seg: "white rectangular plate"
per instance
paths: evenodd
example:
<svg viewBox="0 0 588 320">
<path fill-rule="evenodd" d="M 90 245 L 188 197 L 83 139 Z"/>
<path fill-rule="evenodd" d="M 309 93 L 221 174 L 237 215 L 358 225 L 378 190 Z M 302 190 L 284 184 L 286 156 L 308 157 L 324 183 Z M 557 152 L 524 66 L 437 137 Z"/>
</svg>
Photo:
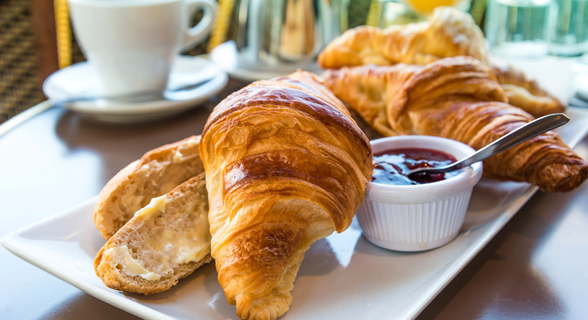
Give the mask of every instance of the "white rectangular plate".
<svg viewBox="0 0 588 320">
<path fill-rule="evenodd" d="M 499 231 L 538 189 L 525 183 L 501 182 L 482 180 L 474 191 L 463 230 L 453 242 L 439 249 L 418 253 L 399 253 L 378 248 L 361 237 L 361 230 L 355 221 L 347 231 L 333 235 L 314 244 L 307 253 L 300 269 L 293 292 L 294 303 L 282 319 L 407 319 L 415 317 Z M 217 280 L 217 274 L 213 264 L 208 264 L 167 292 L 149 296 L 123 293 L 107 288 L 94 273 L 93 258 L 105 242 L 92 223 L 94 198 L 71 209 L 6 236 L 1 243 L 14 254 L 99 299 L 145 319 L 237 319 L 234 306 L 228 304 Z M 574 147 L 588 132 L 588 110 L 571 108 L 566 112 L 572 121 L 559 132 L 566 142 Z"/>
</svg>

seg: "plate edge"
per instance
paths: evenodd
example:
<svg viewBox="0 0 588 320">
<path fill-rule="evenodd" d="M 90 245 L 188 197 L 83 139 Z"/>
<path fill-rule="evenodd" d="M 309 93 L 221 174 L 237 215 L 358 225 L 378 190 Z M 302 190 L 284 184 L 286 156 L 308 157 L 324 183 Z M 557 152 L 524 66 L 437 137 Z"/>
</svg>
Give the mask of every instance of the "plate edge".
<svg viewBox="0 0 588 320">
<path fill-rule="evenodd" d="M 517 204 L 516 209 L 512 210 L 508 210 L 513 213 L 506 215 L 502 214 L 505 218 L 503 222 L 494 230 L 483 239 L 467 257 L 454 268 L 449 271 L 449 269 L 443 272 L 443 276 L 446 276 L 443 281 L 436 281 L 435 289 L 433 293 L 427 296 L 419 306 L 412 311 L 407 313 L 408 317 L 407 319 L 414 319 L 429 305 L 431 301 L 435 299 L 443 289 L 449 285 L 453 280 L 485 247 L 503 228 L 534 195 L 539 189 L 537 186 L 530 185 L 522 196 L 527 198 Z"/>
<path fill-rule="evenodd" d="M 436 281 L 436 288 L 433 293 L 426 297 L 420 305 L 411 312 L 407 312 L 408 319 L 415 319 L 438 295 L 479 253 L 503 228 L 534 195 L 539 189 L 537 186 L 530 185 L 523 196 L 527 198 L 517 204 L 517 207 L 512 214 L 506 215 L 506 219 L 491 233 L 481 242 L 476 246 L 475 250 L 453 269 L 452 270 L 453 272 L 446 271 L 442 274 L 447 276 L 444 281 Z M 588 135 L 588 126 L 582 134 L 576 137 L 576 139 L 569 142 L 569 146 L 573 149 Z M 570 108 L 574 112 L 579 113 L 588 118 L 588 109 L 568 106 L 568 111 Z"/>
<path fill-rule="evenodd" d="M 42 102 L 41 102 L 22 112 L 7 120 L 0 125 L 0 137 L 1 137 L 22 124 L 29 120 L 33 118 L 37 115 L 53 107 L 47 100 Z"/>
<path fill-rule="evenodd" d="M 103 293 L 82 281 L 80 281 L 45 263 L 39 260 L 25 250 L 19 249 L 11 243 L 6 241 L 6 239 L 13 235 L 11 234 L 1 238 L 2 245 L 10 252 L 19 258 L 32 265 L 75 287 L 85 293 L 90 295 L 95 298 L 122 310 L 144 319 L 157 320 L 161 319 L 168 320 L 178 320 L 168 316 L 152 308 L 147 307 L 134 301 L 126 299 L 119 299 L 112 297 L 112 293 Z"/>
<path fill-rule="evenodd" d="M 71 214 L 71 212 L 79 209 L 93 202 L 95 203 L 98 196 L 95 196 L 59 213 L 55 214 L 25 227 L 12 232 L 4 236 L 0 240 L 2 246 L 17 257 L 34 266 L 60 279 L 95 298 L 141 318 L 156 320 L 162 319 L 167 320 L 176 320 L 176 318 L 171 317 L 154 309 L 143 305 L 135 301 L 112 296 L 114 293 L 107 292 L 103 293 L 92 286 L 76 279 L 36 258 L 24 249 L 20 249 L 15 243 L 15 238 L 19 237 L 20 233 L 27 231 L 54 219 Z"/>
</svg>

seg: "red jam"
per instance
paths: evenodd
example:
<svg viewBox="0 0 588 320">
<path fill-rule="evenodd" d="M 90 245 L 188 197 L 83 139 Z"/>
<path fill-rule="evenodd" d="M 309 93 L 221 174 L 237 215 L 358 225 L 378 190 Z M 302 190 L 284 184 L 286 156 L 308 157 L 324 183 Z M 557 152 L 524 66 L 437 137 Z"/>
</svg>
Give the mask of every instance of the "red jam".
<svg viewBox="0 0 588 320">
<path fill-rule="evenodd" d="M 375 155 L 373 159 L 375 166 L 371 181 L 377 183 L 395 185 L 415 185 L 435 182 L 447 179 L 458 174 L 459 171 L 421 175 L 417 175 L 411 179 L 403 174 L 414 169 L 428 167 L 439 167 L 451 164 L 457 160 L 454 157 L 446 153 L 436 150 L 416 148 L 408 148 L 406 149 L 394 149 L 381 152 Z"/>
</svg>

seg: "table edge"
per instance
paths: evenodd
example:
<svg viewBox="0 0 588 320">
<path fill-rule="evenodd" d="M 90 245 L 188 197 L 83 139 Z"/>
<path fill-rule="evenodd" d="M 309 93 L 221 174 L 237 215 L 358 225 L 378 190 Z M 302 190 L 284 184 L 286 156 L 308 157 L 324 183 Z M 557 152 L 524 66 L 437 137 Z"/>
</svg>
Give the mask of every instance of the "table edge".
<svg viewBox="0 0 588 320">
<path fill-rule="evenodd" d="M 48 100 L 45 101 L 41 102 L 9 119 L 4 122 L 5 123 L 0 124 L 0 138 L 16 127 L 53 106 Z"/>
</svg>

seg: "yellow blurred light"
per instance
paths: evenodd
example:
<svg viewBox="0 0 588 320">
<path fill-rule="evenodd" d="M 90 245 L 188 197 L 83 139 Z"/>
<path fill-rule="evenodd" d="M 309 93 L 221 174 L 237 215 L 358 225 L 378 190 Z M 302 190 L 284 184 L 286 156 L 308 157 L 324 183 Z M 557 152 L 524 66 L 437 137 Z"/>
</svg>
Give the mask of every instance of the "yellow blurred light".
<svg viewBox="0 0 588 320">
<path fill-rule="evenodd" d="M 462 0 L 406 0 L 404 1 L 416 11 L 422 14 L 428 14 L 432 12 L 436 7 L 443 6 L 453 6 Z"/>
</svg>

